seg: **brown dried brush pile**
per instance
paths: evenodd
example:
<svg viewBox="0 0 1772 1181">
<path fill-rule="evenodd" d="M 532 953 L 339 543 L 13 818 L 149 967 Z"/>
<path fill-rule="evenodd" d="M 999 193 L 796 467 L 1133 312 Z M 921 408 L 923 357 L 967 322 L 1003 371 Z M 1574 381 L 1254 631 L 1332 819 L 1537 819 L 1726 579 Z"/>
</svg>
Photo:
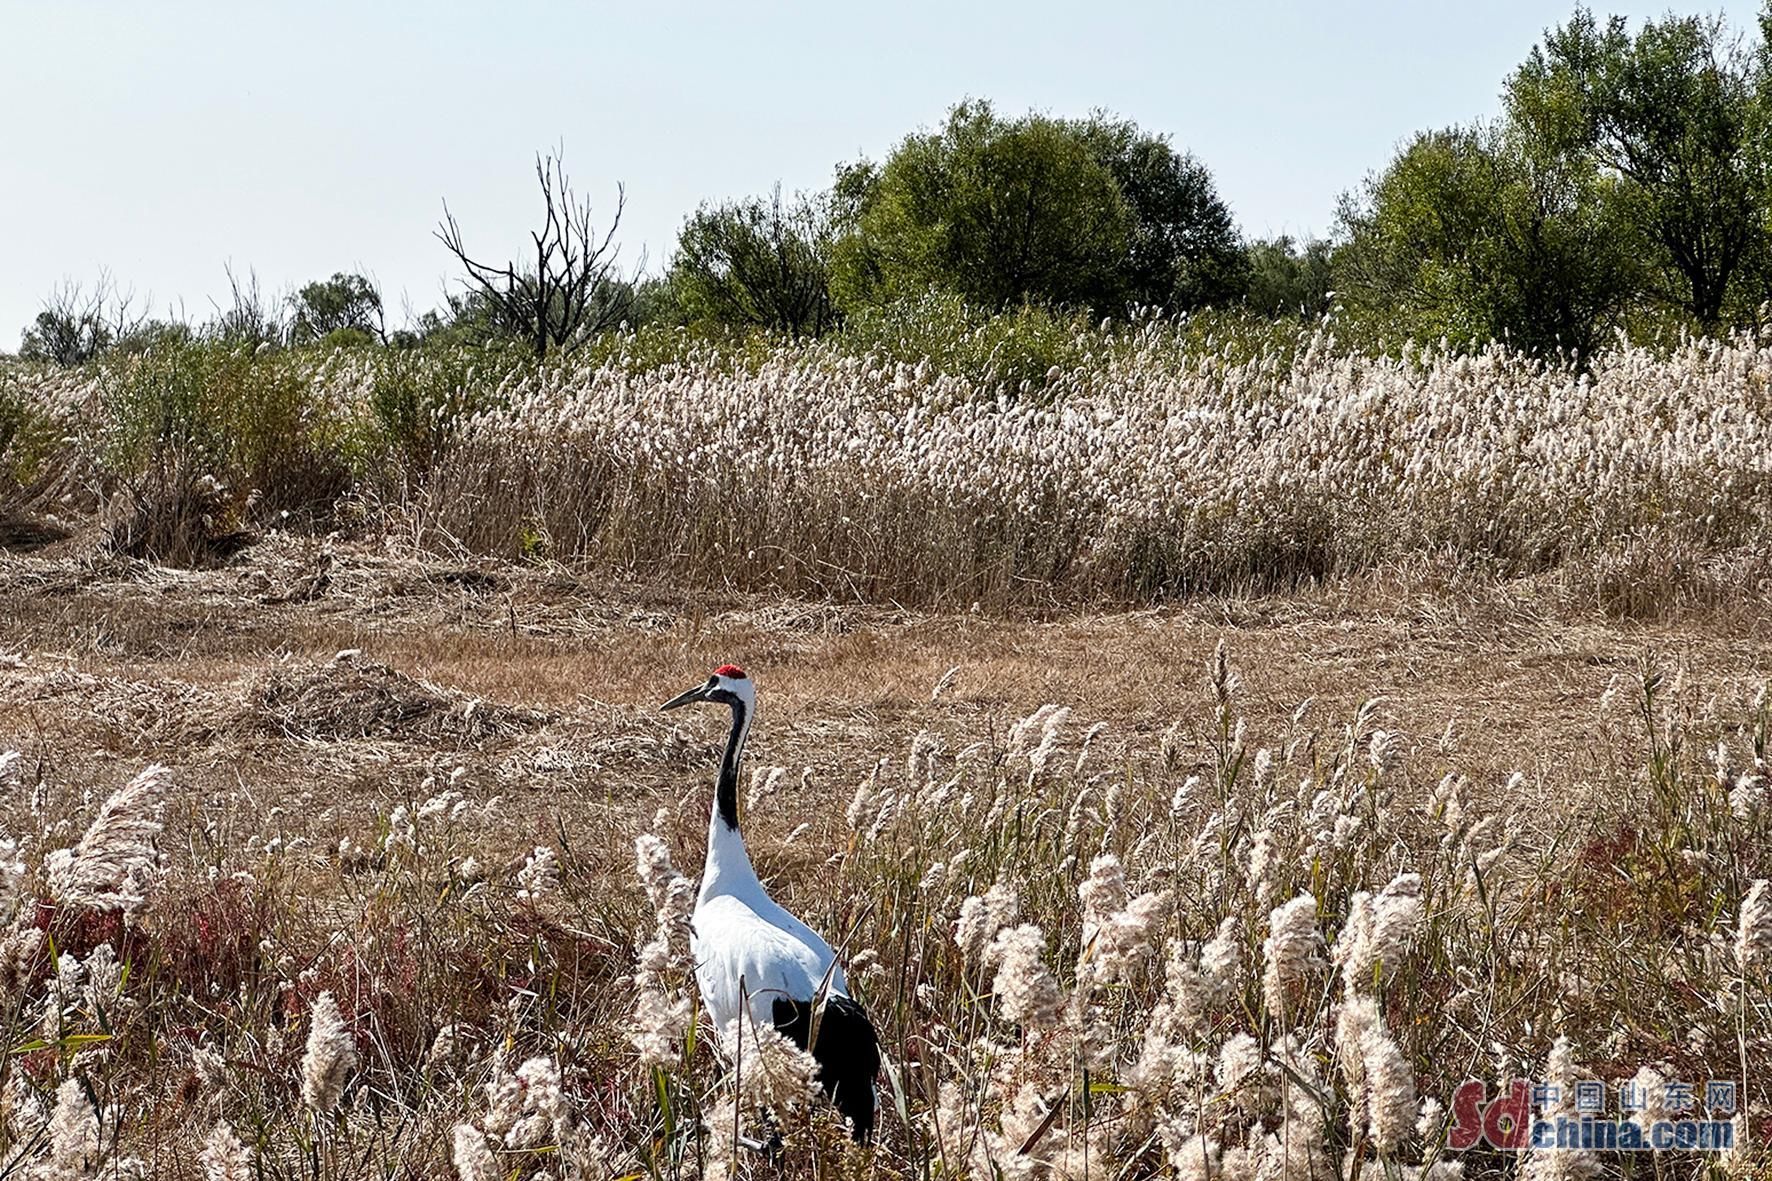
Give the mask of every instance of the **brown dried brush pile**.
<svg viewBox="0 0 1772 1181">
<path fill-rule="evenodd" d="M 77 701 L 84 724 L 99 734 L 104 745 L 114 749 L 164 750 L 204 745 L 236 724 L 240 710 L 238 700 L 225 693 L 170 678 L 141 679 L 96 675 L 21 657 L 0 656 L 0 706 L 22 709 L 60 699 Z"/>
<path fill-rule="evenodd" d="M 411 741 L 445 740 L 458 744 L 476 744 L 538 728 L 551 720 L 543 711 L 490 704 L 473 697 L 420 682 L 351 650 L 323 663 L 293 662 L 274 667 L 252 692 L 250 705 L 264 726 L 281 735 L 300 739 L 401 738 Z"/>
<path fill-rule="evenodd" d="M 0 1063 L 0 1171 L 40 1176 L 606 1178 L 610 1177 L 1408 1179 L 1765 1175 L 1772 1092 L 1757 1065 L 1772 1055 L 1772 816 L 1767 809 L 1766 696 L 1706 706 L 1674 676 L 1622 679 L 1598 706 L 1586 757 L 1538 799 L 1591 782 L 1592 815 L 1548 814 L 1515 784 L 1467 782 L 1453 732 L 1431 739 L 1394 732 L 1376 700 L 1345 719 L 1315 719 L 1306 702 L 1276 734 L 1249 733 L 1234 665 L 1219 652 L 1199 698 L 1166 732 L 1121 736 L 1053 704 L 988 737 L 960 710 L 864 767 L 841 814 L 795 792 L 788 768 L 755 767 L 743 795 L 751 842 L 762 872 L 793 861 L 776 893 L 837 944 L 882 1036 L 881 1125 L 871 1148 L 852 1147 L 827 1104 L 810 1101 L 805 1057 L 765 1035 L 736 1072 L 695 1005 L 686 929 L 709 792 L 700 787 L 638 829 L 577 834 L 518 851 L 491 843 L 504 808 L 497 781 L 446 768 L 406 785 L 408 801 L 362 816 L 320 799 L 309 809 L 233 816 L 219 800 L 199 840 L 163 847 L 158 812 L 179 800 L 178 778 L 153 767 L 104 802 L 85 802 L 6 763 L 0 874 L 0 1025 L 13 1052 Z M 1737 1136 L 1732 1152 L 1452 1149 L 1461 1083 L 1497 1096 L 1524 1079 L 1560 1088 L 1528 1095 L 1526 1116 L 1568 1115 L 1574 1082 L 1695 1083 L 1701 1111 Z M 1703 1082 L 1737 1080 L 1738 1110 L 1707 1108 Z M 584 856 L 633 847 L 633 874 Z M 1669 1114 L 1657 1107 L 1624 1114 L 1646 1125 Z M 346 822 L 348 839 L 315 835 Z"/>
</svg>

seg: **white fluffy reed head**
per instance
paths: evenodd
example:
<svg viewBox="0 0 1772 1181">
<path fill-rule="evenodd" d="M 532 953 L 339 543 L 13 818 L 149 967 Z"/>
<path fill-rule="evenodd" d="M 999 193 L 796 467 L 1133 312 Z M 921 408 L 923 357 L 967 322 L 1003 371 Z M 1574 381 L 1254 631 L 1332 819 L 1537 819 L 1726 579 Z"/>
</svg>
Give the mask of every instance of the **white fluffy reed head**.
<svg viewBox="0 0 1772 1181">
<path fill-rule="evenodd" d="M 721 1045 L 727 1061 L 733 1063 L 741 1104 L 748 1107 L 782 1110 L 803 1107 L 817 1098 L 820 1092 L 817 1061 L 772 1026 L 740 1021 L 721 1031 Z"/>
<path fill-rule="evenodd" d="M 75 847 L 53 851 L 45 861 L 50 894 L 58 904 L 86 909 L 134 911 L 143 904 L 157 864 L 156 840 L 162 829 L 160 816 L 169 768 L 151 764 L 105 801 L 96 817 Z"/>
<path fill-rule="evenodd" d="M 252 1181 L 253 1174 L 252 1153 L 227 1123 L 218 1120 L 207 1137 L 198 1158 L 206 1181 Z"/>
<path fill-rule="evenodd" d="M 1309 976 L 1321 963 L 1322 938 L 1317 926 L 1315 897 L 1308 893 L 1303 893 L 1274 909 L 1270 915 L 1270 933 L 1263 945 L 1264 961 L 1263 990 L 1268 1011 L 1276 1017 L 1284 1019 Z"/>
<path fill-rule="evenodd" d="M 533 904 L 556 891 L 559 883 L 558 856 L 550 846 L 536 846 L 516 874 L 517 900 Z"/>
<path fill-rule="evenodd" d="M 1753 882 L 1741 906 L 1735 952 L 1737 965 L 1744 974 L 1772 962 L 1772 883 L 1765 879 L 1758 879 Z"/>
<path fill-rule="evenodd" d="M 680 1063 L 685 1036 L 688 1030 L 692 1013 L 691 1003 L 686 996 L 674 995 L 659 986 L 642 986 L 638 994 L 628 1033 L 629 1040 L 638 1051 L 642 1065 L 648 1068 L 675 1069 Z"/>
<path fill-rule="evenodd" d="M 1017 1024 L 1033 1027 L 1049 1027 L 1057 1024 L 1062 1016 L 1063 1001 L 1057 981 L 1044 962 L 1045 936 L 1040 927 L 1032 923 L 999 931 L 988 957 L 999 966 L 991 988 L 1006 1019 Z"/>
<path fill-rule="evenodd" d="M 354 1038 L 331 993 L 322 991 L 312 1007 L 309 1032 L 302 1061 L 302 1091 L 304 1103 L 323 1116 L 336 1109 L 342 1096 L 347 1076 L 358 1062 Z"/>
<path fill-rule="evenodd" d="M 68 1078 L 56 1090 L 56 1103 L 48 1125 L 48 1135 L 51 1160 L 63 1176 L 84 1176 L 88 1165 L 97 1165 L 101 1150 L 98 1117 L 82 1081 L 76 1078 Z"/>
<path fill-rule="evenodd" d="M 963 901 L 954 932 L 955 941 L 968 964 L 978 964 L 986 958 L 987 952 L 999 931 L 1018 917 L 1020 902 L 1017 892 L 1005 883 L 997 882 L 982 896 L 970 896 Z"/>
<path fill-rule="evenodd" d="M 460 1181 L 500 1181 L 502 1171 L 485 1135 L 471 1124 L 456 1124 L 452 1131 L 452 1162 Z"/>
</svg>

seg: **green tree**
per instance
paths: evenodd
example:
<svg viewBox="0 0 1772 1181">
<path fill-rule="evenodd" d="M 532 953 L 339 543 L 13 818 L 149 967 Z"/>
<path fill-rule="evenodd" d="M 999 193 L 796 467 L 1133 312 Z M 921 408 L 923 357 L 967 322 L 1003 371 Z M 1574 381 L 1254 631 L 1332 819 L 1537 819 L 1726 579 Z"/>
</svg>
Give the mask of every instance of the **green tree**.
<svg viewBox="0 0 1772 1181">
<path fill-rule="evenodd" d="M 494 341 L 508 339 L 500 330 L 494 308 L 474 289 L 445 291 L 443 307 L 426 310 L 418 318 L 412 331 L 417 343 L 442 346 L 482 345 Z"/>
<path fill-rule="evenodd" d="M 835 283 L 840 302 L 852 305 L 881 302 L 943 288 L 983 307 L 995 309 L 1032 301 L 1109 308 L 1119 304 L 1124 291 L 1124 266 L 1135 221 L 1114 177 L 1070 123 L 1038 115 L 1005 121 L 985 102 L 965 102 L 954 108 L 941 131 L 906 137 L 878 170 L 856 166 L 839 175 L 835 203 L 853 218 L 853 228 L 837 251 Z"/>
<path fill-rule="evenodd" d="M 833 284 L 840 305 L 852 308 L 944 289 L 990 311 L 1028 303 L 1085 308 L 1115 316 L 1136 305 L 1182 311 L 1243 298 L 1249 278 L 1248 260 L 1230 213 L 1204 165 L 1130 122 L 1099 113 L 1085 120 L 1061 120 L 1038 114 L 1002 119 L 987 102 L 969 101 L 955 106 L 941 130 L 903 139 L 880 167 L 866 161 L 840 168 L 830 198 L 831 219 L 838 232 L 833 251 Z"/>
<path fill-rule="evenodd" d="M 1521 347 L 1542 352 L 1564 347 L 1588 355 L 1616 322 L 1636 286 L 1628 235 L 1611 179 L 1579 161 L 1534 155 L 1528 138 L 1506 126 L 1455 129 L 1418 135 L 1358 197 L 1345 197 L 1339 217 L 1343 245 L 1334 258 L 1335 285 L 1356 312 L 1384 334 L 1465 341 L 1504 338 Z"/>
<path fill-rule="evenodd" d="M 70 281 L 55 289 L 22 337 L 19 355 L 24 360 L 44 361 L 67 366 L 85 364 L 136 333 L 148 322 L 146 315 L 135 310 L 133 292 L 119 292 L 109 273 L 101 273 L 98 281 L 91 289 Z"/>
<path fill-rule="evenodd" d="M 1254 242 L 1247 247 L 1246 254 L 1249 271 L 1245 301 L 1250 310 L 1271 317 L 1286 316 L 1319 317 L 1329 309 L 1333 288 L 1331 243 L 1320 239 L 1309 239 L 1299 244 L 1287 234 L 1275 238 Z"/>
<path fill-rule="evenodd" d="M 793 336 L 819 336 L 837 324 L 837 312 L 831 295 L 829 219 L 825 200 L 801 196 L 785 204 L 778 184 L 770 197 L 700 207 L 682 226 L 669 277 L 683 315 L 691 319 L 737 326 L 759 327 Z"/>
<path fill-rule="evenodd" d="M 654 325 L 667 326 L 681 326 L 689 321 L 675 286 L 668 275 L 645 275 L 633 284 L 630 326 L 636 329 Z"/>
<path fill-rule="evenodd" d="M 1234 301 L 1246 294 L 1250 262 L 1228 207 L 1217 194 L 1209 170 L 1193 156 L 1176 152 L 1166 137 L 1144 133 L 1132 122 L 1099 115 L 1072 126 L 1101 164 L 1109 170 L 1132 217 L 1122 280 L 1124 297 L 1134 303 L 1183 311 Z"/>
<path fill-rule="evenodd" d="M 1757 196 L 1759 225 L 1738 286 L 1724 312 L 1731 322 L 1764 327 L 1772 317 L 1772 0 L 1768 1 L 1760 17 L 1760 40 L 1753 61 L 1755 94 L 1747 133 L 1749 174 Z"/>
<path fill-rule="evenodd" d="M 149 318 L 132 327 L 116 340 L 114 349 L 125 355 L 138 355 L 155 350 L 179 347 L 190 343 L 196 337 L 192 326 L 180 320 Z"/>
<path fill-rule="evenodd" d="M 23 360 L 44 361 L 66 366 L 80 365 L 93 360 L 110 347 L 114 339 L 110 326 L 100 316 L 64 309 L 47 307 L 40 311 L 23 334 L 19 355 Z"/>
<path fill-rule="evenodd" d="M 1600 24 L 1583 8 L 1563 27 L 1552 30 L 1507 83 L 1509 111 L 1528 113 L 1524 122 L 1545 150 L 1570 159 L 1589 158 L 1621 179 L 1619 194 L 1630 223 L 1654 252 L 1649 291 L 1711 332 L 1721 327 L 1734 280 L 1765 250 L 1767 194 L 1764 171 L 1767 57 L 1747 52 L 1720 19 L 1674 16 L 1647 22 L 1633 38 L 1621 16 Z M 1772 27 L 1772 8 L 1761 26 Z"/>
<path fill-rule="evenodd" d="M 291 319 L 289 329 L 292 341 L 297 344 L 316 341 L 336 333 L 346 333 L 364 341 L 386 339 L 383 304 L 380 290 L 362 274 L 334 273 L 330 279 L 308 283 L 290 298 Z"/>
</svg>

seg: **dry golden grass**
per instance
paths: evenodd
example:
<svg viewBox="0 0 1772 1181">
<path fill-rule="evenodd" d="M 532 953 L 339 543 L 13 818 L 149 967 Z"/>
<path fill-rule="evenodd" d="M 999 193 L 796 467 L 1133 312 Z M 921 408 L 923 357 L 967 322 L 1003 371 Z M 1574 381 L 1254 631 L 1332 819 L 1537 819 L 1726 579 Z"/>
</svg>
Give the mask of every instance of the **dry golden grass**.
<svg viewBox="0 0 1772 1181">
<path fill-rule="evenodd" d="M 1357 896 L 1412 870 L 1425 878 L 1426 924 L 1372 997 L 1418 1093 L 1447 1102 L 1462 1077 L 1543 1076 L 1555 1038 L 1569 1035 L 1579 1068 L 1611 1083 L 1651 1066 L 1669 1077 L 1738 1077 L 1740 1052 L 1772 1053 L 1763 979 L 1731 995 L 1736 915 L 1751 879 L 1772 875 L 1764 823 L 1734 819 L 1709 777 L 1709 748 L 1728 742 L 1732 776 L 1753 770 L 1756 692 L 1772 675 L 1759 608 L 1608 622 L 1556 583 L 1475 590 L 1374 577 L 1289 596 L 1200 600 L 1155 612 L 992 617 L 674 595 L 549 569 L 455 565 L 276 536 L 217 569 L 187 571 L 77 555 L 9 560 L 0 571 L 0 750 L 18 749 L 0 822 L 20 842 L 27 904 L 20 920 L 102 975 L 107 946 L 128 969 L 116 990 L 55 989 L 48 947 L 7 936 L 0 1024 L 7 1037 L 0 1161 L 37 1162 L 56 1137 L 32 1131 L 67 1079 L 97 1105 L 100 1144 L 53 1176 L 95 1174 L 133 1156 L 150 1176 L 194 1176 L 232 1150 L 219 1120 L 270 1177 L 443 1176 L 461 1141 L 503 1127 L 483 1088 L 538 1056 L 560 1075 L 529 1074 L 534 1139 L 490 1140 L 499 1176 L 719 1175 L 723 1078 L 705 1032 L 683 1068 L 648 1077 L 628 1039 L 635 948 L 652 926 L 632 865 L 634 837 L 656 831 L 686 874 L 697 872 L 721 730 L 717 719 L 658 715 L 656 704 L 727 659 L 753 670 L 763 702 L 748 765 L 789 768 L 782 786 L 745 812 L 754 858 L 779 897 L 843 947 L 892 1061 L 881 1140 L 870 1155 L 847 1149 L 830 1121 L 783 1111 L 785 1176 L 1203 1176 L 1253 1167 L 1263 1135 L 1309 1124 L 1275 1089 L 1306 1066 L 1324 1090 L 1321 1175 L 1387 1175 L 1435 1162 L 1444 1134 L 1362 1124 L 1343 1048 L 1356 1043 L 1359 992 L 1325 959 L 1283 1013 L 1263 995 L 1268 910 L 1304 889 L 1330 958 L 1345 953 Z M 107 796 L 152 762 L 171 767 L 146 905 L 127 920 L 49 896 L 45 858 L 78 840 Z M 1013 886 L 1067 1010 L 1051 1028 L 1027 1016 L 953 940 L 962 903 L 999 880 Z M 1085 989 L 1080 889 L 1098 852 L 1116 853 L 1132 891 L 1171 890 L 1166 916 L 1120 978 Z M 1247 973 L 1189 1033 L 1175 1026 L 1162 958 L 1196 948 L 1232 916 Z M 338 1003 L 356 1060 L 348 1069 L 306 1060 L 311 1013 L 324 992 Z M 1157 1026 L 1212 1065 L 1153 1083 L 1141 1038 Z M 1072 709 L 1040 760 L 1013 725 L 1049 701 Z M 541 847 L 558 859 L 558 885 L 527 901 L 524 864 Z M 1363 835 L 1324 845 L 1304 814 L 1355 817 Z M 1241 683 L 1220 703 L 1207 675 L 1220 640 Z M 1750 1062 L 1746 1082 L 1755 1139 L 1765 1131 L 1767 1086 Z M 1447 822 L 1442 774 L 1463 775 L 1464 827 Z M 1396 764 L 1378 770 L 1366 747 L 1375 728 L 1393 734 Z M 1258 829 L 1280 854 L 1265 879 L 1249 863 Z M 1477 894 L 1459 855 L 1484 856 L 1501 849 Z M 1638 716 L 1645 672 L 1665 673 L 1647 722 Z M 971 857 L 939 887 L 919 883 L 964 848 Z M 1512 1167 L 1490 1152 L 1467 1157 L 1467 1177 Z M 1659 1160 L 1664 1176 L 1701 1167 L 1688 1153 Z M 740 1151 L 741 1175 L 775 1175 L 775 1166 Z M 1247 725 L 1240 764 L 1227 755 L 1236 719 Z M 1202 779 L 1179 810 L 1171 797 L 1194 774 Z M 851 802 L 871 772 L 883 794 Z"/>
</svg>

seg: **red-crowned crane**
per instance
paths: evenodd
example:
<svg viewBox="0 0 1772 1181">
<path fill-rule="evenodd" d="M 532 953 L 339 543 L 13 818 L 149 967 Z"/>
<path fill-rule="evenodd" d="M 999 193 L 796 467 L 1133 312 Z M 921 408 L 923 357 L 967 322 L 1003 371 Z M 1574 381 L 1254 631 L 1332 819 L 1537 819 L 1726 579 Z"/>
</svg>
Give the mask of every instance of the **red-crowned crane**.
<svg viewBox="0 0 1772 1181">
<path fill-rule="evenodd" d="M 880 1064 L 877 1035 L 862 1006 L 850 997 L 844 974 L 829 943 L 770 898 L 755 873 L 739 828 L 737 797 L 739 764 L 755 710 L 754 684 L 739 667 L 728 664 L 717 668 L 707 681 L 671 699 L 660 708 L 670 710 L 701 701 L 723 704 L 731 710 L 731 727 L 718 775 L 704 868 L 692 923 L 696 978 L 705 1008 L 721 1031 L 737 1022 L 747 997 L 749 1021 L 770 1024 L 804 1050 L 815 1029 L 810 1052 L 819 1065 L 818 1081 L 839 1111 L 850 1120 L 855 1141 L 866 1142 L 873 1129 L 876 1106 L 875 1078 Z"/>
</svg>

